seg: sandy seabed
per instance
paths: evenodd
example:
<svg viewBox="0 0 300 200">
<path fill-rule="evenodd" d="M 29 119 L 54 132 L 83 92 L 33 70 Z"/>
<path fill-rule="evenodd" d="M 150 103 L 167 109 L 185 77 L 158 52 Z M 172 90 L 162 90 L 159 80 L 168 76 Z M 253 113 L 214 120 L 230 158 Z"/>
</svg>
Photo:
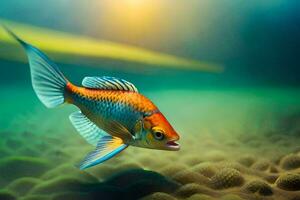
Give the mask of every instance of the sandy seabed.
<svg viewBox="0 0 300 200">
<path fill-rule="evenodd" d="M 187 119 L 170 118 L 177 124 L 182 120 L 189 126 L 178 127 L 181 133 L 181 150 L 177 152 L 171 152 L 130 147 L 109 161 L 84 171 L 79 170 L 75 166 L 93 147 L 89 145 L 76 133 L 67 120 L 56 119 L 58 113 L 48 116 L 57 125 L 44 125 L 44 128 L 40 128 L 36 120 L 45 114 L 37 115 L 31 120 L 28 116 L 15 120 L 23 127 L 13 131 L 7 130 L 0 133 L 1 138 L 0 145 L 0 200 L 16 199 L 25 200 L 62 200 L 117 199 L 172 200 L 176 199 L 203 200 L 221 199 L 226 200 L 257 199 L 280 199 L 295 200 L 300 199 L 300 136 L 299 126 L 300 118 L 297 114 L 287 115 L 281 119 L 280 126 L 272 126 L 265 122 L 258 125 L 258 121 L 252 121 L 254 115 L 249 113 L 250 120 L 242 117 L 239 113 L 251 110 L 240 107 L 234 116 L 225 118 L 231 109 L 229 105 L 218 113 L 219 118 L 224 118 L 223 125 L 209 121 L 200 127 L 205 121 L 205 117 L 199 119 L 199 125 L 197 119 L 192 122 Z M 181 108 L 182 115 L 186 117 L 191 110 L 198 111 L 192 108 L 187 109 Z M 234 125 L 237 118 L 248 123 Z M 214 109 L 218 109 L 217 104 L 212 103 Z M 254 128 L 250 129 L 252 122 L 256 124 Z M 68 124 L 62 128 L 60 124 Z M 169 106 L 176 106 L 176 102 Z M 208 114 L 207 118 L 214 118 Z M 252 105 L 257 108 L 257 103 Z M 195 123 L 194 128 L 190 125 Z"/>
</svg>

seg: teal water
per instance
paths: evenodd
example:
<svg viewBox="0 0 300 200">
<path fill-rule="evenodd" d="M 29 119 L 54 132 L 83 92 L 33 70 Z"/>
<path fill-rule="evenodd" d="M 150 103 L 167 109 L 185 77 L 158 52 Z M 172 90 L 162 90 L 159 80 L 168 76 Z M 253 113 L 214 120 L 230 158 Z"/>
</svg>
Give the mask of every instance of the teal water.
<svg viewBox="0 0 300 200">
<path fill-rule="evenodd" d="M 104 195 L 108 199 L 115 199 L 124 196 L 129 199 L 136 199 L 155 192 L 160 192 L 146 198 L 154 199 L 169 194 L 178 198 L 185 198 L 193 194 L 176 192 L 180 187 L 192 187 L 191 183 L 203 184 L 207 181 L 193 178 L 194 174 L 180 175 L 199 168 L 199 173 L 214 173 L 213 168 L 227 169 L 231 165 L 235 169 L 239 169 L 246 182 L 251 183 L 251 179 L 280 174 L 284 174 L 286 170 L 278 160 L 282 159 L 299 150 L 299 122 L 300 100 L 299 89 L 295 88 L 253 87 L 229 88 L 204 88 L 197 90 L 168 89 L 160 90 L 146 90 L 142 92 L 157 104 L 180 135 L 181 150 L 177 152 L 168 152 L 130 147 L 125 151 L 111 160 L 85 171 L 81 171 L 73 166 L 79 162 L 86 153 L 94 149 L 83 140 L 69 122 L 68 116 L 77 108 L 68 105 L 53 109 L 47 109 L 38 101 L 29 84 L 28 86 L 16 86 L 1 88 L 4 96 L 1 100 L 1 116 L 6 116 L 1 119 L 1 155 L 0 168 L 2 172 L 0 184 L 3 189 L 1 195 L 12 195 L 22 199 L 30 198 L 45 199 L 81 199 L 95 199 Z M 237 167 L 236 161 L 243 163 L 245 159 L 254 162 L 251 173 Z M 218 189 L 214 192 L 201 192 L 197 195 L 224 196 L 224 191 Z M 138 181 L 151 181 L 151 186 L 145 184 L 140 186 L 144 193 L 136 192 L 134 184 L 142 184 Z M 247 199 L 252 197 L 242 188 L 238 195 Z M 123 192 L 112 186 L 109 181 L 113 181 L 123 188 Z M 227 189 L 225 194 L 236 193 L 238 189 L 233 183 L 234 189 Z M 277 184 L 270 180 L 272 191 L 277 191 Z M 297 161 L 292 161 L 292 171 L 297 170 Z M 132 181 L 133 186 L 124 188 L 128 180 Z M 275 167 L 276 171 L 271 173 L 268 165 Z M 147 174 L 151 172 L 164 175 Z M 206 167 L 213 165 L 212 169 Z M 213 170 L 207 172 L 201 170 Z M 122 182 L 125 177 L 126 183 Z M 141 169 L 146 171 L 137 171 Z"/>
<path fill-rule="evenodd" d="M 294 200 L 300 198 L 300 87 L 298 49 L 300 31 L 298 11 L 299 5 L 298 1 L 254 1 L 248 4 L 242 1 L 188 1 L 184 2 L 168 0 L 151 4 L 146 0 L 137 1 L 127 0 L 121 3 L 114 1 L 49 1 L 41 2 L 34 0 L 23 2 L 14 0 L 0 2 L 0 18 L 20 23 L 90 38 L 134 46 L 160 53 L 169 54 L 177 57 L 218 64 L 225 69 L 220 73 L 206 72 L 178 66 L 153 64 L 108 58 L 86 56 L 47 51 L 69 80 L 79 86 L 84 76 L 113 76 L 125 79 L 133 83 L 141 93 L 150 98 L 159 108 L 180 135 L 181 150 L 173 152 L 130 147 L 115 157 L 99 165 L 83 171 L 75 167 L 92 148 L 76 131 L 69 121 L 69 115 L 78 109 L 71 105 L 63 105 L 53 109 L 48 109 L 39 101 L 32 88 L 28 63 L 22 50 L 0 37 L 0 199 L 41 200 L 68 200 L 125 199 L 164 200 L 187 199 L 192 200 L 203 199 L 244 200 L 265 199 Z M 60 45 L 64 50 L 64 43 Z"/>
</svg>

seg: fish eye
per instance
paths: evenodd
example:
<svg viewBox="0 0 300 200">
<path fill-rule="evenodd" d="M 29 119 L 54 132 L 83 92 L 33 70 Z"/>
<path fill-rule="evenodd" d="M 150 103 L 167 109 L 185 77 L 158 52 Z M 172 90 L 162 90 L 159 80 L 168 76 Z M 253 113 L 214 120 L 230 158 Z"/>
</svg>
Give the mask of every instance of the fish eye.
<svg viewBox="0 0 300 200">
<path fill-rule="evenodd" d="M 163 140 L 164 138 L 164 134 L 160 131 L 154 131 L 153 134 L 155 138 L 155 139 L 159 140 Z"/>
</svg>

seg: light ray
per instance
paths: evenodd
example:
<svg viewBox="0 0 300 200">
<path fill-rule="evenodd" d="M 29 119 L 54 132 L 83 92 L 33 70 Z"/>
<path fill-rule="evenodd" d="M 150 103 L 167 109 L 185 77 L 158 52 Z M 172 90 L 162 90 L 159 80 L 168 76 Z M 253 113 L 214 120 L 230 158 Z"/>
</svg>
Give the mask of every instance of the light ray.
<svg viewBox="0 0 300 200">
<path fill-rule="evenodd" d="M 205 62 L 183 58 L 163 53 L 148 50 L 128 45 L 90 38 L 85 36 L 80 36 L 48 29 L 14 22 L 5 20 L 1 20 L 0 23 L 4 24 L 7 26 L 20 37 L 24 40 L 36 46 L 44 51 L 58 55 L 70 55 L 78 57 L 97 58 L 124 61 L 145 64 L 145 68 L 153 65 L 164 68 L 203 71 L 210 72 L 220 72 L 223 70 L 222 66 L 213 63 Z M 4 29 L 0 29 L 0 43 L 4 46 L 8 46 L 8 47 L 17 45 L 15 41 L 8 35 Z M 13 50 L 8 53 L 4 53 L 7 51 L 2 50 L 0 53 L 0 57 L 8 59 L 17 60 L 21 58 L 17 55 L 14 55 Z M 63 56 L 56 56 L 55 59 L 61 62 L 71 63 L 72 61 Z"/>
</svg>

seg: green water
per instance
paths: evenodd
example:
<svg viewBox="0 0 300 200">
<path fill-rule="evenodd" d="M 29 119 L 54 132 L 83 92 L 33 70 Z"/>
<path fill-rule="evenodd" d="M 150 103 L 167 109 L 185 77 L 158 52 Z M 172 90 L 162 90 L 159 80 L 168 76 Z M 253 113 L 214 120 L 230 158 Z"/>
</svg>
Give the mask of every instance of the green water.
<svg viewBox="0 0 300 200">
<path fill-rule="evenodd" d="M 26 85 L 2 87 L 1 110 L 1 135 L 0 150 L 1 158 L 0 162 L 2 195 L 11 195 L 21 198 L 49 199 L 53 198 L 72 199 L 76 198 L 91 199 L 93 195 L 102 196 L 104 190 L 107 199 L 120 198 L 116 191 L 109 195 L 105 189 L 110 183 L 110 177 L 117 176 L 116 180 L 112 179 L 123 186 L 122 177 L 134 182 L 130 177 L 137 177 L 149 180 L 156 185 L 143 195 L 158 191 L 173 193 L 178 183 L 171 181 L 168 166 L 172 166 L 179 169 L 183 166 L 188 166 L 192 169 L 200 163 L 224 161 L 228 162 L 244 156 L 255 156 L 259 161 L 267 159 L 276 160 L 285 155 L 299 149 L 299 122 L 300 100 L 299 89 L 295 88 L 257 87 L 221 88 L 202 88 L 197 90 L 167 89 L 158 90 L 150 89 L 143 91 L 142 86 L 139 87 L 142 92 L 156 103 L 180 135 L 181 150 L 177 152 L 168 152 L 131 147 L 112 159 L 85 171 L 81 171 L 74 166 L 93 148 L 84 141 L 72 126 L 68 118 L 69 114 L 76 110 L 74 106 L 66 105 L 53 109 L 46 109 L 37 99 L 29 83 Z M 125 191 L 125 198 L 131 199 L 140 198 L 141 194 L 129 187 Z M 138 169 L 154 171 L 163 174 L 168 179 L 144 172 Z M 175 176 L 175 180 L 182 184 L 182 179 Z M 95 193 L 94 187 L 101 192 Z M 115 186 L 108 191 L 115 191 Z M 165 184 L 159 185 L 165 180 Z"/>
</svg>

